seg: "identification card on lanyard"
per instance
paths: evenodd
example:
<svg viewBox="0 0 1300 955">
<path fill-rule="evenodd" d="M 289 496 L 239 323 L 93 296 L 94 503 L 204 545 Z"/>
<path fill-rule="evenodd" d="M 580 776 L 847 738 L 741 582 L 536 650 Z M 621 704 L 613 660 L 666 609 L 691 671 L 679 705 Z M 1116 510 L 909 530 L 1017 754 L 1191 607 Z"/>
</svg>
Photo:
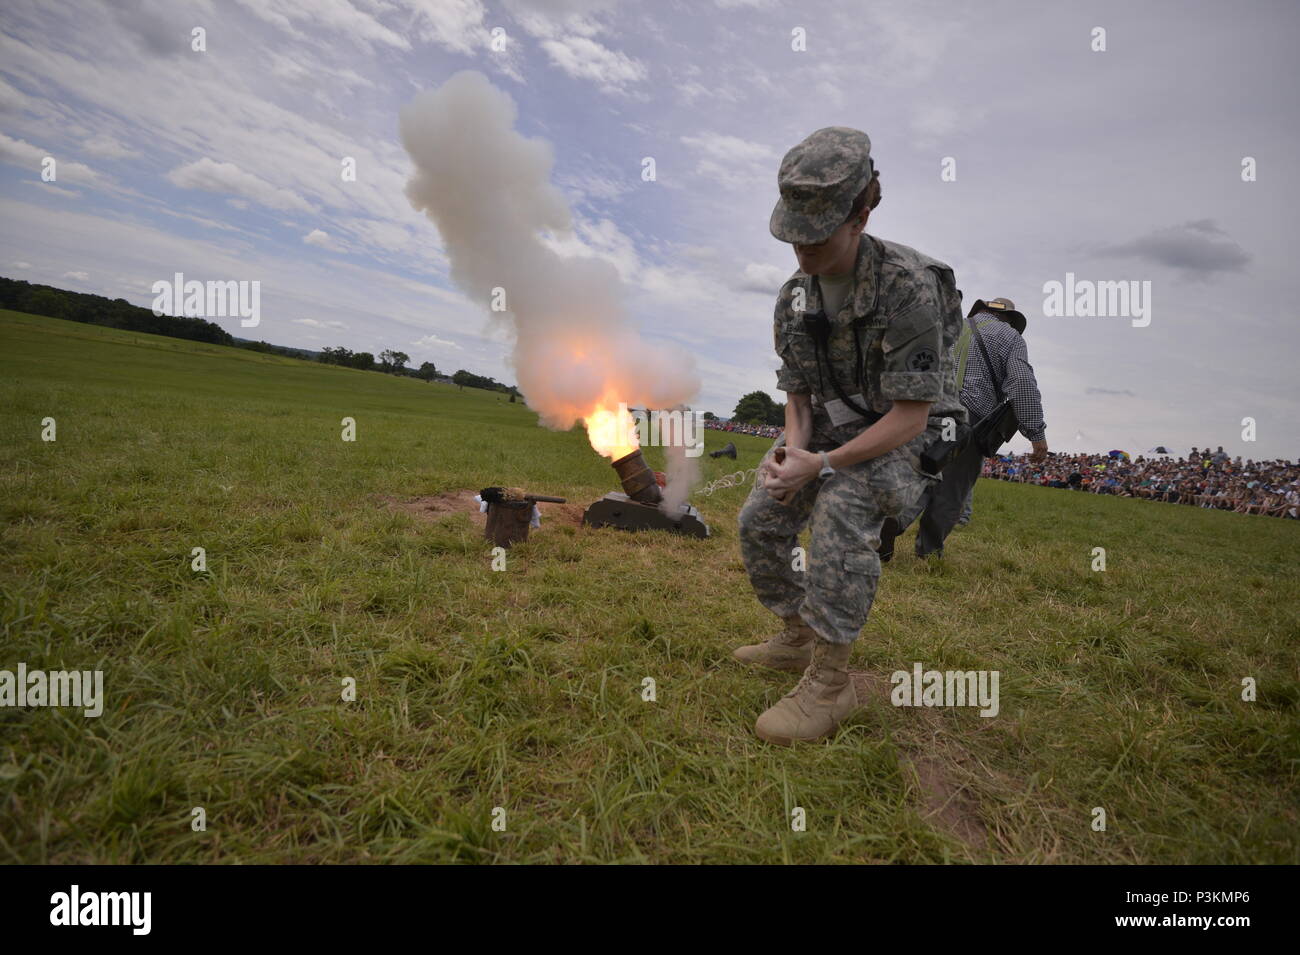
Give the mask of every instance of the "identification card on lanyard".
<svg viewBox="0 0 1300 955">
<path fill-rule="evenodd" d="M 843 400 L 838 398 L 822 402 L 834 427 L 842 427 L 866 420 L 862 416 L 849 407 Z M 853 401 L 862 407 L 869 408 L 865 397 L 860 393 L 854 396 L 850 396 Z"/>
</svg>

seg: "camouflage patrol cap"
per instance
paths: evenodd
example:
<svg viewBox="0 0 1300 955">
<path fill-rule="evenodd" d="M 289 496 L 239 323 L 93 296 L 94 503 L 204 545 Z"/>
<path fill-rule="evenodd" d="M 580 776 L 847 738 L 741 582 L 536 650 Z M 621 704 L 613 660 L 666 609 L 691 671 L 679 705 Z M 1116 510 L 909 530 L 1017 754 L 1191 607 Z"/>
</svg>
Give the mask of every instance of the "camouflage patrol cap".
<svg viewBox="0 0 1300 955">
<path fill-rule="evenodd" d="M 824 241 L 847 220 L 854 201 L 870 182 L 873 172 L 869 137 L 861 131 L 845 127 L 828 127 L 816 131 L 786 153 L 781 163 L 778 175 L 780 197 L 771 216 L 770 230 L 774 237 L 786 243 L 815 244 Z"/>
</svg>

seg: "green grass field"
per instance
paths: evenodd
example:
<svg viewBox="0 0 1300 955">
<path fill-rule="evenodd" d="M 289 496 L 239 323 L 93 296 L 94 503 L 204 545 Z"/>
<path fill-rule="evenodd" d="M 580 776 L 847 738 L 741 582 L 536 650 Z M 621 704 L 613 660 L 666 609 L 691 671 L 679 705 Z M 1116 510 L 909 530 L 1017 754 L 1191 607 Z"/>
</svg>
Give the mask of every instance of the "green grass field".
<svg viewBox="0 0 1300 955">
<path fill-rule="evenodd" d="M 715 532 L 709 541 L 581 528 L 553 517 L 496 572 L 471 514 L 412 515 L 387 503 L 500 483 L 587 504 L 616 487 L 613 472 L 578 433 L 545 432 L 527 409 L 488 393 L 0 311 L 0 478 L 3 482 L 1 669 L 103 669 L 107 704 L 97 720 L 70 709 L 0 707 L 0 859 L 9 862 L 714 862 L 1300 863 L 1300 526 L 1293 522 L 981 481 L 973 523 L 950 540 L 946 562 L 931 568 L 912 559 L 910 534 L 887 570 L 853 663 L 874 693 L 831 743 L 787 749 L 762 744 L 750 732 L 755 717 L 794 683 L 794 677 L 739 669 L 729 650 L 771 632 L 774 622 L 751 596 L 737 550 L 735 523 L 745 486 L 693 499 Z M 1001 714 L 889 706 L 887 675 L 918 660 L 929 668 L 1000 670 Z M 755 464 L 769 442 L 740 437 L 740 462 L 703 460 L 706 479 Z M 342 417 L 356 418 L 357 441 L 340 440 Z M 1093 547 L 1107 549 L 1107 571 L 1091 571 Z M 191 570 L 192 548 L 206 548 L 207 572 Z M 1242 678 L 1257 680 L 1258 700 L 1241 700 Z M 43 418 L 57 420 L 57 441 L 41 441 Z M 657 702 L 642 701 L 643 678 L 656 680 Z M 793 808 L 806 811 L 806 832 L 791 831 Z M 193 808 L 206 810 L 207 831 L 191 829 Z M 1106 831 L 1092 829 L 1094 806 L 1107 810 Z M 492 830 L 493 807 L 505 808 L 506 831 Z M 347 678 L 356 679 L 356 702 L 340 699 Z"/>
</svg>

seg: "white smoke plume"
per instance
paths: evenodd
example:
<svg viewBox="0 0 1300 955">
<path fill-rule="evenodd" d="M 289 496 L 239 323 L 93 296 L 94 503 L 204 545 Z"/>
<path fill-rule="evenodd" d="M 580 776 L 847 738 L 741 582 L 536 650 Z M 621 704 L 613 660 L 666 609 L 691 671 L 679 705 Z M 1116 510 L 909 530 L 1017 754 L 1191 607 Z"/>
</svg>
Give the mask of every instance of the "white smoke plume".
<svg viewBox="0 0 1300 955">
<path fill-rule="evenodd" d="M 420 94 L 400 113 L 400 135 L 415 168 L 405 190 L 410 202 L 436 224 L 450 260 L 452 280 L 475 302 L 490 307 L 495 289 L 504 289 L 506 312 L 515 332 L 512 365 L 527 402 L 549 427 L 565 430 L 600 407 L 615 409 L 623 401 L 630 407 L 666 408 L 691 399 L 700 387 L 693 360 L 682 349 L 644 342 L 625 312 L 618 273 L 610 263 L 591 257 L 562 257 L 543 240 L 571 230 L 570 209 L 550 180 L 553 157 L 549 143 L 527 138 L 514 129 L 517 113 L 513 100 L 476 71 L 458 72 L 437 89 Z"/>
<path fill-rule="evenodd" d="M 666 483 L 660 508 L 667 515 L 675 519 L 680 518 L 683 506 L 687 503 L 690 492 L 700 479 L 699 457 L 688 457 L 683 443 L 667 444 L 664 449 L 666 465 Z"/>
</svg>

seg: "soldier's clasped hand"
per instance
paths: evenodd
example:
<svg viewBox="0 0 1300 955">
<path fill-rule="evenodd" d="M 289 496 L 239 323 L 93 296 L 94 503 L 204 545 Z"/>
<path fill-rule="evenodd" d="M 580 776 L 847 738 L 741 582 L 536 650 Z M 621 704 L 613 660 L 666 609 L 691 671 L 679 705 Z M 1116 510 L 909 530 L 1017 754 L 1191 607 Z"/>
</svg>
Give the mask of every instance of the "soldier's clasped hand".
<svg viewBox="0 0 1300 955">
<path fill-rule="evenodd" d="M 821 467 L 820 456 L 805 450 L 794 448 L 784 448 L 785 453 L 782 460 L 773 459 L 767 463 L 764 475 L 764 486 L 772 497 L 786 504 L 805 486 L 816 477 Z"/>
</svg>

